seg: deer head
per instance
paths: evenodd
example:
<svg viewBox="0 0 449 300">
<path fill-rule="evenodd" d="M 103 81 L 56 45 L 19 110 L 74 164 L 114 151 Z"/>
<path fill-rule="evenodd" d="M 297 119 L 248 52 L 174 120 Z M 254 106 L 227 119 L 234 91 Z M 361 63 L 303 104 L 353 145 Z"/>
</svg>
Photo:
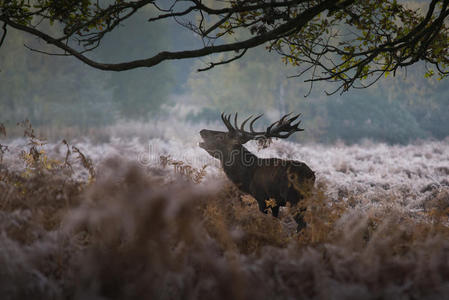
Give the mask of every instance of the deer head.
<svg viewBox="0 0 449 300">
<path fill-rule="evenodd" d="M 231 123 L 231 115 L 226 115 L 222 112 L 221 118 L 228 130 L 227 132 L 217 131 L 204 129 L 199 132 L 204 141 L 199 144 L 199 146 L 208 152 L 212 156 L 219 159 L 225 157 L 227 153 L 251 140 L 266 139 L 274 137 L 281 138 L 287 138 L 295 132 L 305 130 L 298 127 L 301 122 L 299 120 L 296 124 L 292 124 L 299 118 L 300 114 L 297 115 L 290 118 L 291 113 L 285 115 L 279 120 L 271 124 L 265 131 L 261 132 L 255 131 L 253 127 L 255 122 L 263 115 L 256 116 L 254 119 L 252 115 L 243 121 L 240 127 L 238 125 L 238 113 L 235 114 L 234 119 L 234 127 Z M 250 131 L 245 131 L 245 124 L 251 120 L 249 127 Z"/>
</svg>

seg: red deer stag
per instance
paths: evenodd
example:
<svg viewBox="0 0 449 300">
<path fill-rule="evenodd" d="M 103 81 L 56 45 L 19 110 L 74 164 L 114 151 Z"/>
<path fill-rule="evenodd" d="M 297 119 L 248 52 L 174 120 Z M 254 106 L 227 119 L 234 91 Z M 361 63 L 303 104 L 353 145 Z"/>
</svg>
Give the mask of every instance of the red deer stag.
<svg viewBox="0 0 449 300">
<path fill-rule="evenodd" d="M 267 213 L 267 200 L 274 198 L 276 205 L 271 208 L 273 217 L 278 217 L 279 207 L 285 206 L 288 201 L 292 206 L 296 205 L 313 186 L 315 179 L 314 172 L 303 162 L 273 158 L 264 159 L 259 158 L 249 151 L 242 145 L 251 140 L 258 139 L 265 139 L 274 137 L 281 138 L 287 138 L 295 132 L 304 130 L 298 127 L 301 121 L 293 124 L 298 118 L 300 114 L 290 118 L 288 114 L 272 124 L 263 132 L 254 132 L 253 125 L 262 115 L 257 116 L 249 123 L 250 131 L 245 131 L 244 126 L 252 117 L 247 118 L 238 128 L 236 112 L 234 119 L 234 126 L 230 123 L 231 115 L 222 114 L 221 117 L 229 132 L 223 132 L 204 129 L 199 132 L 204 141 L 198 145 L 212 156 L 220 160 L 224 171 L 229 179 L 242 191 L 251 195 L 257 200 L 260 211 Z M 294 216 L 298 226 L 298 231 L 306 226 L 301 213 Z"/>
</svg>

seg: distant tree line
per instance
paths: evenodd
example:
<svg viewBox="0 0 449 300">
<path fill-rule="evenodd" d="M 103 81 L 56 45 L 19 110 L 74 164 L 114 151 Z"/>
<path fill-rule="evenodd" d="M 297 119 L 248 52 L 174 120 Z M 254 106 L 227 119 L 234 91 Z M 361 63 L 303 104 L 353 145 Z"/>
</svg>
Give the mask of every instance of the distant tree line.
<svg viewBox="0 0 449 300">
<path fill-rule="evenodd" d="M 200 120 L 216 121 L 221 111 L 233 112 L 238 111 L 243 114 L 249 114 L 265 112 L 265 123 L 274 120 L 281 114 L 289 111 L 302 112 L 306 131 L 293 138 L 299 141 L 313 141 L 331 143 L 340 140 L 349 143 L 359 142 L 363 139 L 392 143 L 405 143 L 419 139 L 431 138 L 443 139 L 449 135 L 449 119 L 447 115 L 449 108 L 449 86 L 436 78 L 422 78 L 423 66 L 417 65 L 393 78 L 382 78 L 377 85 L 363 90 L 353 90 L 341 95 L 328 96 L 322 91 L 329 87 L 324 83 L 318 83 L 308 97 L 303 96 L 308 93 L 308 87 L 286 78 L 293 71 L 262 50 L 256 50 L 255 54 L 242 60 L 239 64 L 233 64 L 212 70 L 207 74 L 193 72 L 188 81 L 188 86 L 197 104 L 207 106 L 198 113 L 192 113 L 186 118 L 193 122 Z"/>
<path fill-rule="evenodd" d="M 27 119 L 37 126 L 74 126 L 87 128 L 109 124 L 119 119 L 147 120 L 161 114 L 160 106 L 174 104 L 171 100 L 173 94 L 187 94 L 186 103 L 200 108 L 200 113 L 189 113 L 187 121 L 215 121 L 222 111 L 231 112 L 237 111 L 248 114 L 265 112 L 265 123 L 275 119 L 278 115 L 289 111 L 302 112 L 306 131 L 297 137 L 297 141 L 334 142 L 338 139 L 352 143 L 364 138 L 393 143 L 405 143 L 412 140 L 431 137 L 441 139 L 449 135 L 449 96 L 449 87 L 437 76 L 432 76 L 423 64 L 409 69 L 406 77 L 399 74 L 394 78 L 385 71 L 378 84 L 362 91 L 351 90 L 343 95 L 326 96 L 324 92 L 334 89 L 334 82 L 315 82 L 312 91 L 309 85 L 286 77 L 297 74 L 297 67 L 288 60 L 282 61 L 262 48 L 247 49 L 245 56 L 234 62 L 200 73 L 195 71 L 204 67 L 204 61 L 187 60 L 177 64 L 162 63 L 149 69 L 138 69 L 126 72 L 101 72 L 78 63 L 74 58 L 47 56 L 30 51 L 22 46 L 41 47 L 42 43 L 8 26 L 8 32 L 0 49 L 0 118 L 5 123 L 13 123 Z M 150 52 L 156 52 L 168 48 L 195 47 L 202 39 L 181 30 L 175 25 L 165 22 L 145 24 L 147 14 L 154 14 L 154 8 L 147 7 L 137 12 L 102 38 L 102 44 L 90 55 L 98 61 L 122 61 L 139 58 Z M 235 32 L 230 36 L 222 37 L 225 42 L 248 38 L 248 32 Z M 225 54 L 217 54 L 209 58 L 215 61 L 227 60 Z M 49 25 L 45 30 L 56 30 Z M 437 7 L 435 13 L 442 10 Z"/>
</svg>

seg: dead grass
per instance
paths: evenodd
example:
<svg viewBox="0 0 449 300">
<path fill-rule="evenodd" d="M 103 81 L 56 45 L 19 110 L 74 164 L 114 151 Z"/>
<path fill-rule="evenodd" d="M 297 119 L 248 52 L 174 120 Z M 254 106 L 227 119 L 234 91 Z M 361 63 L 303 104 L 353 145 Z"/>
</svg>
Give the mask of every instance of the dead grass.
<svg viewBox="0 0 449 300">
<path fill-rule="evenodd" d="M 11 171 L 5 161 L 0 169 L 0 295 L 3 299 L 248 299 L 444 299 L 449 291 L 449 264 L 448 191 L 440 187 L 433 192 L 420 215 L 391 207 L 373 207 L 367 210 L 357 209 L 357 193 L 349 195 L 347 201 L 329 199 L 326 195 L 326 186 L 320 183 L 301 205 L 307 208 L 305 216 L 307 227 L 299 233 L 295 232 L 296 225 L 291 217 L 296 208 L 284 208 L 280 220 L 260 213 L 254 200 L 227 183 L 214 188 L 198 185 L 207 169 L 196 169 L 183 162 L 167 159 L 164 164 L 172 166 L 181 178 L 165 181 L 164 173 L 149 171 L 128 161 L 113 159 L 106 160 L 95 169 L 86 154 L 68 146 L 65 159 L 50 158 L 42 150 L 36 137 L 28 136 L 32 141 L 21 155 L 24 169 Z M 73 179 L 72 161 L 77 159 L 91 175 L 91 180 L 81 181 Z M 73 157 L 72 151 L 78 152 L 78 157 Z"/>
</svg>

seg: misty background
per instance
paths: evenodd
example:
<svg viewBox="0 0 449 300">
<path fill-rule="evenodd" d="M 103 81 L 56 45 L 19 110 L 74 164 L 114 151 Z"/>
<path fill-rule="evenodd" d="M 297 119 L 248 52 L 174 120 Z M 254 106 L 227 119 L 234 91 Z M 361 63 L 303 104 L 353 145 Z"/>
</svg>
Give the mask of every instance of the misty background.
<svg viewBox="0 0 449 300">
<path fill-rule="evenodd" d="M 307 77 L 287 79 L 295 73 L 295 69 L 285 65 L 280 56 L 266 51 L 264 47 L 249 50 L 243 58 L 227 65 L 217 67 L 209 71 L 197 73 L 197 69 L 204 66 L 212 58 L 207 58 L 166 62 L 152 68 L 115 73 L 96 70 L 70 57 L 48 56 L 33 52 L 25 48 L 24 44 L 40 49 L 47 49 L 44 43 L 22 33 L 9 29 L 8 36 L 0 51 L 0 121 L 8 127 L 28 118 L 36 128 L 59 133 L 63 139 L 66 128 L 80 135 L 89 135 L 92 131 L 124 121 L 144 124 L 173 117 L 181 123 L 212 123 L 218 129 L 221 112 L 238 112 L 241 117 L 264 112 L 264 118 L 258 122 L 259 127 L 268 125 L 287 112 L 301 112 L 305 132 L 292 136 L 291 141 L 330 143 L 341 141 L 350 144 L 366 139 L 394 144 L 403 144 L 422 139 L 444 140 L 449 134 L 449 86 L 447 81 L 424 77 L 424 65 L 416 65 L 394 77 L 390 75 L 369 88 L 361 90 L 352 90 L 342 95 L 327 96 L 324 91 L 333 91 L 337 86 L 327 83 L 315 83 L 308 98 L 309 84 L 304 82 Z M 200 40 L 177 24 L 167 23 L 147 24 L 145 11 L 105 37 L 101 46 L 89 55 L 105 62 L 116 62 L 147 57 L 162 50 L 191 49 L 202 46 Z"/>
</svg>

